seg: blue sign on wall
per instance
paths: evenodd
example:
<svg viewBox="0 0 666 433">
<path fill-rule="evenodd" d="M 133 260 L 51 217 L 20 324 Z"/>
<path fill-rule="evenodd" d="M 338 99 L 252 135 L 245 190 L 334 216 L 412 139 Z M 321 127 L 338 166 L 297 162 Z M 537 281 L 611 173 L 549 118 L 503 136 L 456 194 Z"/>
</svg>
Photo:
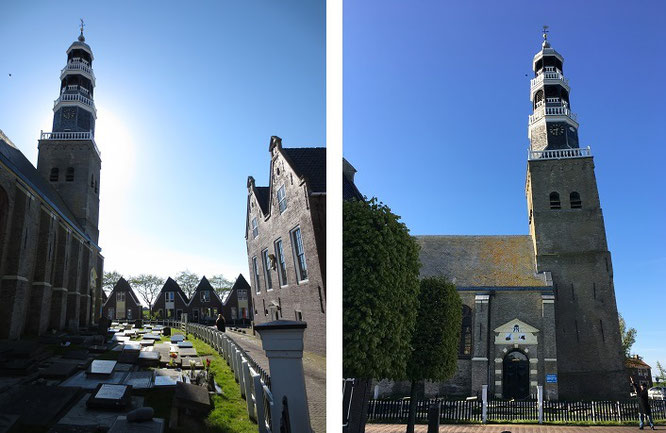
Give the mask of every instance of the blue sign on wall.
<svg viewBox="0 0 666 433">
<path fill-rule="evenodd" d="M 546 377 L 546 382 L 549 383 L 557 383 L 557 374 L 547 374 Z"/>
</svg>

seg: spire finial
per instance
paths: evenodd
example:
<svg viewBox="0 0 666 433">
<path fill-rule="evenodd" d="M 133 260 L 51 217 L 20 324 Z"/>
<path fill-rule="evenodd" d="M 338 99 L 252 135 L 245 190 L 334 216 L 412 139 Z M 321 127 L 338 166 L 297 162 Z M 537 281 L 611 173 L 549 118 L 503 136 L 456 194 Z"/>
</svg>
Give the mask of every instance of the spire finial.
<svg viewBox="0 0 666 433">
<path fill-rule="evenodd" d="M 85 38 L 83 34 L 85 24 L 84 23 L 83 19 L 81 17 L 80 22 L 80 33 L 81 31 L 79 38 L 78 36 L 78 40 L 82 42 L 85 41 Z"/>
<path fill-rule="evenodd" d="M 542 34 L 544 40 L 542 44 L 542 47 L 544 48 L 548 48 L 551 46 L 550 45 L 547 39 L 549 31 L 549 27 L 548 25 L 544 25 L 543 27 Z"/>
</svg>

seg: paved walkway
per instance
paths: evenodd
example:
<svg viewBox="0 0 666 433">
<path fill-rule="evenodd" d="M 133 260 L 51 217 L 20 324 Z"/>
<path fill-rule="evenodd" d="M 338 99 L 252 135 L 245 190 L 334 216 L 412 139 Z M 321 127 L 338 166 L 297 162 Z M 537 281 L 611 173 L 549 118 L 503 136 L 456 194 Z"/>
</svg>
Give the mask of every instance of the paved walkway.
<svg viewBox="0 0 666 433">
<path fill-rule="evenodd" d="M 312 427 L 315 433 L 325 433 L 326 429 L 326 359 L 327 358 L 304 351 L 303 360 L 304 370 L 310 418 Z M 238 333 L 227 329 L 226 335 L 231 338 L 239 345 L 265 370 L 270 373 L 268 361 L 262 348 L 260 337 L 251 335 L 251 331 L 247 334 Z"/>
<path fill-rule="evenodd" d="M 438 433 L 501 433 L 505 432 L 510 433 L 573 433 L 577 432 L 590 433 L 621 433 L 630 432 L 634 433 L 638 431 L 638 421 L 636 426 L 568 426 L 550 425 L 518 424 L 504 425 L 500 424 L 474 425 L 441 425 Z M 366 425 L 365 433 L 404 433 L 407 425 L 370 424 Z M 415 433 L 427 433 L 427 425 L 417 425 L 415 428 Z M 657 425 L 656 430 L 666 431 L 666 427 Z M 651 431 L 648 426 L 646 430 Z"/>
</svg>

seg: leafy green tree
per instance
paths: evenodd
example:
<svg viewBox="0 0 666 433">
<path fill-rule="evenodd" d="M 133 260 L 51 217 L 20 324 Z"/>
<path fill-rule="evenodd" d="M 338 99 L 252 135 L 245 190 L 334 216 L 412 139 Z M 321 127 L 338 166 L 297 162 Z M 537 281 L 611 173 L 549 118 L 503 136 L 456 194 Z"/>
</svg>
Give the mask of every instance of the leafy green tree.
<svg viewBox="0 0 666 433">
<path fill-rule="evenodd" d="M 410 354 L 410 341 L 415 322 L 418 304 L 419 280 L 419 249 L 404 223 L 385 205 L 373 198 L 369 201 L 344 201 L 343 208 L 343 370 L 345 376 L 365 379 L 380 378 L 403 378 Z"/>
<path fill-rule="evenodd" d="M 110 272 L 104 272 L 102 282 L 102 288 L 107 295 L 113 290 L 113 288 L 117 282 L 123 275 L 118 272 L 114 270 Z"/>
<path fill-rule="evenodd" d="M 656 366 L 657 371 L 659 376 L 655 379 L 658 383 L 655 385 L 662 386 L 666 386 L 666 371 L 663 367 L 659 361 L 657 361 Z"/>
<path fill-rule="evenodd" d="M 190 271 L 187 269 L 178 274 L 175 279 L 184 292 L 188 298 L 191 298 L 197 286 L 201 279 L 197 274 Z"/>
<path fill-rule="evenodd" d="M 139 274 L 141 275 L 130 277 L 129 283 L 132 287 L 141 297 L 148 307 L 149 311 L 152 312 L 152 307 L 157 296 L 161 288 L 163 281 L 161 277 L 155 275 L 145 274 Z"/>
<path fill-rule="evenodd" d="M 619 326 L 621 334 L 622 347 L 625 358 L 629 358 L 631 356 L 630 354 L 631 348 L 635 342 L 637 333 L 637 331 L 635 328 L 631 328 L 627 329 L 625 320 L 623 319 L 622 315 L 618 313 L 619 322 Z"/>
<path fill-rule="evenodd" d="M 411 382 L 410 403 L 407 433 L 414 433 L 414 428 L 416 411 L 417 389 L 418 385 L 425 380 L 441 381 L 446 380 L 453 376 L 457 369 L 457 362 L 461 328 L 462 312 L 462 302 L 454 284 L 450 283 L 445 279 L 436 277 L 422 279 L 420 283 L 419 304 L 415 327 L 411 340 L 412 351 L 407 367 L 406 376 Z"/>
<path fill-rule="evenodd" d="M 214 289 L 217 295 L 221 297 L 221 294 L 226 291 L 231 289 L 235 281 L 233 282 L 225 277 L 221 274 L 217 274 L 212 276 L 209 280 L 210 284 Z"/>
</svg>

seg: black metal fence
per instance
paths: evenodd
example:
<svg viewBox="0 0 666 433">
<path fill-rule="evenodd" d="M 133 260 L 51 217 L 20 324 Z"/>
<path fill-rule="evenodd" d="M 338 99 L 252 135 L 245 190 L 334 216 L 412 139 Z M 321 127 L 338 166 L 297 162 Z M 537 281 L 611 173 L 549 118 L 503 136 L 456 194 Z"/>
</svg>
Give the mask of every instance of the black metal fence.
<svg viewBox="0 0 666 433">
<path fill-rule="evenodd" d="M 635 421 L 638 417 L 638 402 L 635 400 L 626 402 L 614 401 L 565 402 L 549 401 L 543 401 L 543 422 L 586 422 L 593 423 L 615 421 L 613 422 Z M 466 400 L 458 401 L 431 399 L 417 401 L 416 422 L 427 422 L 428 407 L 433 404 L 439 404 L 441 411 L 440 421 L 450 423 L 482 422 L 483 404 L 482 400 Z M 537 400 L 517 401 L 489 400 L 487 404 L 487 421 L 528 421 L 539 422 L 539 409 Z M 402 423 L 407 421 L 409 410 L 409 398 L 399 400 L 370 400 L 368 411 L 368 422 L 389 422 Z M 653 419 L 666 419 L 666 402 L 662 400 L 650 400 Z"/>
</svg>

